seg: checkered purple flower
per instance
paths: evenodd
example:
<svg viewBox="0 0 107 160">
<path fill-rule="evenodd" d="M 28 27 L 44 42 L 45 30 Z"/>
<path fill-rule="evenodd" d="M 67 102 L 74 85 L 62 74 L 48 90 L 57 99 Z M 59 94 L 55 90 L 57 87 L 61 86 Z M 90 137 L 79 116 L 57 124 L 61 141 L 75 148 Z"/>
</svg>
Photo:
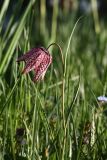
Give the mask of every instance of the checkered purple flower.
<svg viewBox="0 0 107 160">
<path fill-rule="evenodd" d="M 24 75 L 24 73 L 28 73 L 32 70 L 34 70 L 35 74 L 33 81 L 35 81 L 42 80 L 44 77 L 47 70 L 49 66 L 52 62 L 52 57 L 46 49 L 42 47 L 37 47 L 39 48 L 34 48 L 29 51 L 25 54 L 18 58 L 17 61 L 18 62 L 24 61 L 25 63 L 25 67 L 22 72 Z"/>
</svg>

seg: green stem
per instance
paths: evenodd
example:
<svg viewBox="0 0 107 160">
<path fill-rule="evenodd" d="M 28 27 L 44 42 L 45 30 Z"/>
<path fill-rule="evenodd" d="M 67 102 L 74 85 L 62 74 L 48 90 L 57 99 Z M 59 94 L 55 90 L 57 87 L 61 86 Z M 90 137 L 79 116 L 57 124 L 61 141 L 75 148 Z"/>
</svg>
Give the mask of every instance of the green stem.
<svg viewBox="0 0 107 160">
<path fill-rule="evenodd" d="M 47 48 L 47 50 L 53 45 L 55 45 L 59 48 L 61 57 L 62 63 L 64 67 L 64 60 L 62 50 L 60 46 L 59 44 L 58 46 L 58 44 L 54 42 L 55 43 L 51 43 Z"/>
<path fill-rule="evenodd" d="M 65 80 L 64 71 L 65 73 L 64 68 L 64 60 L 62 51 L 61 47 L 57 44 L 55 43 L 53 43 L 49 45 L 47 49 L 49 49 L 50 46 L 55 45 L 59 48 L 62 62 L 63 67 L 63 71 L 62 84 L 62 115 L 63 123 L 64 135 L 63 144 L 63 148 L 62 159 L 65 159 L 63 158 L 64 156 L 65 147 L 66 141 L 66 135 L 65 122 L 65 115 L 64 111 L 65 107 L 64 105 L 65 95 L 64 88 L 65 90 Z"/>
<path fill-rule="evenodd" d="M 65 124 L 64 111 L 64 97 L 65 97 L 64 93 L 65 83 L 64 70 L 64 60 L 62 50 L 60 46 L 56 43 L 51 43 L 48 47 L 47 49 L 49 49 L 49 47 L 52 47 L 50 46 L 55 45 L 59 48 L 62 62 L 63 67 L 63 71 L 62 84 L 62 116 L 63 120 L 64 124 L 63 122 L 63 126 L 65 129 Z"/>
<path fill-rule="evenodd" d="M 46 19 L 46 8 L 45 3 L 46 5 L 46 0 L 41 0 L 40 3 L 40 15 L 41 13 L 40 22 L 40 32 L 44 34 L 43 35 L 45 34 L 46 24 L 45 25 Z"/>
<path fill-rule="evenodd" d="M 99 19 L 98 10 L 97 1 L 95 0 L 91 0 L 92 7 L 92 11 L 94 20 L 95 30 L 96 34 L 99 34 L 100 32 L 100 24 Z"/>
<path fill-rule="evenodd" d="M 54 1 L 53 5 L 53 9 L 52 22 L 51 35 L 51 40 L 49 41 L 55 41 L 56 37 L 57 26 L 57 22 L 58 10 L 58 0 L 54 0 L 53 3 Z"/>
</svg>

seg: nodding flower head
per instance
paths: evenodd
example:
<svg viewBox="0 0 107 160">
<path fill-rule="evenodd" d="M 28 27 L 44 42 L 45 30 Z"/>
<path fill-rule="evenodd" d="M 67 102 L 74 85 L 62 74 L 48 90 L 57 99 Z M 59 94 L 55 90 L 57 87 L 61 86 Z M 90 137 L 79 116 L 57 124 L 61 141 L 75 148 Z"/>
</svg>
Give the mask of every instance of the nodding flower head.
<svg viewBox="0 0 107 160">
<path fill-rule="evenodd" d="M 46 49 L 42 47 L 37 47 L 39 48 L 34 48 L 29 51 L 25 54 L 18 58 L 17 61 L 18 62 L 24 61 L 25 63 L 25 67 L 22 71 L 23 75 L 24 73 L 28 73 L 32 70 L 34 70 L 35 74 L 33 81 L 36 82 L 34 81 L 42 80 L 44 77 L 47 70 L 49 66 L 52 62 L 52 57 Z"/>
</svg>

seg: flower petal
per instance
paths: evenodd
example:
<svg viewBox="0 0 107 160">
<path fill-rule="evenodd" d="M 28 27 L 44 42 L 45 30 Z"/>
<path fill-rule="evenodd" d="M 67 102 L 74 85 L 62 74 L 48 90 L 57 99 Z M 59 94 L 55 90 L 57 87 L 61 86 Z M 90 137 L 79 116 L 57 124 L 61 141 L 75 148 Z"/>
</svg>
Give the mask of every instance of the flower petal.
<svg viewBox="0 0 107 160">
<path fill-rule="evenodd" d="M 36 57 L 32 55 L 30 58 L 26 63 L 26 65 L 23 71 L 21 72 L 23 73 L 27 73 L 34 69 L 38 67 L 43 60 L 45 55 L 45 53 L 40 54 L 42 53 L 38 53 L 38 56 L 35 58 Z"/>
<path fill-rule="evenodd" d="M 38 81 L 39 79 L 43 79 L 46 72 L 49 66 L 52 61 L 52 57 L 46 49 L 42 47 L 38 47 L 40 48 L 35 48 L 29 51 L 28 52 L 17 59 L 17 62 L 24 61 L 26 65 L 25 66 L 25 67 L 22 72 L 23 73 L 27 73 L 34 69 L 35 70 L 35 74 L 34 81 Z"/>
<path fill-rule="evenodd" d="M 40 49 L 38 48 L 34 48 L 32 49 L 17 59 L 17 62 L 24 61 L 26 62 L 30 57 L 31 55 L 35 54 L 35 56 L 38 52 L 39 54 Z"/>
<path fill-rule="evenodd" d="M 98 101 L 103 102 L 101 101 L 106 102 L 107 102 L 107 97 L 103 96 L 100 96 L 96 99 L 98 99 Z"/>
<path fill-rule="evenodd" d="M 37 66 L 39 67 L 34 69 L 36 74 L 35 75 L 34 79 L 32 80 L 37 81 L 44 78 L 46 72 L 48 68 L 52 61 L 52 56 L 50 55 L 46 55 L 45 54 L 44 59 L 40 64 L 41 65 Z"/>
</svg>

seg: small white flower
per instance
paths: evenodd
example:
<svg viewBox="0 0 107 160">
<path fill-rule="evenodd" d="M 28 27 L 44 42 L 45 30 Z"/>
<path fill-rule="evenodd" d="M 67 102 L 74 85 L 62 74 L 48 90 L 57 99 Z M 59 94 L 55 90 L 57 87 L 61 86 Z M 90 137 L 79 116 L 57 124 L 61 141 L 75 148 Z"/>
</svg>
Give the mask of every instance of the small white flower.
<svg viewBox="0 0 107 160">
<path fill-rule="evenodd" d="M 102 102 L 107 103 L 107 97 L 103 96 L 100 96 L 96 99 L 100 102 Z"/>
</svg>

